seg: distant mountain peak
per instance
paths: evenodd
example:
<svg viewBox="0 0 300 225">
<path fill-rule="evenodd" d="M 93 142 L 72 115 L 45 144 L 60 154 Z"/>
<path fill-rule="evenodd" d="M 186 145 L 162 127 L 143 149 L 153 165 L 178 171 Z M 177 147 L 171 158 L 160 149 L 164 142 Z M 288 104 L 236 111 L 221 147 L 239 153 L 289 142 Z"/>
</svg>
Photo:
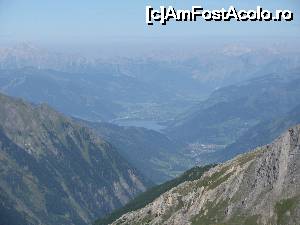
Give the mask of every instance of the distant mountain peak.
<svg viewBox="0 0 300 225">
<path fill-rule="evenodd" d="M 12 49 L 22 51 L 26 52 L 25 51 L 29 52 L 30 51 L 36 51 L 42 49 L 37 47 L 37 46 L 30 42 L 21 42 L 12 47 Z"/>
<path fill-rule="evenodd" d="M 222 50 L 222 52 L 224 55 L 233 56 L 238 56 L 249 53 L 253 52 L 254 50 L 249 47 L 247 47 L 243 45 L 240 45 L 236 44 L 234 45 L 229 45 L 225 46 Z"/>
</svg>

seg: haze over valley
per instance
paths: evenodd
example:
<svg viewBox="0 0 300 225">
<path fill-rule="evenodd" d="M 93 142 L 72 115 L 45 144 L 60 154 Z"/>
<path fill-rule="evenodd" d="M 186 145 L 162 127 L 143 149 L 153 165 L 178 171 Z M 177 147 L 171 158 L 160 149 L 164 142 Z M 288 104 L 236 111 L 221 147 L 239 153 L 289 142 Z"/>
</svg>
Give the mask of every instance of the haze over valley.
<svg viewBox="0 0 300 225">
<path fill-rule="evenodd" d="M 273 45 L 264 48 L 249 46 L 245 44 L 227 45 L 217 50 L 212 48 L 211 52 L 203 54 L 199 48 L 198 54 L 192 53 L 183 57 L 156 57 L 150 55 L 137 58 L 124 57 L 113 60 L 66 53 L 55 52 L 42 47 L 38 47 L 31 43 L 21 43 L 0 49 L 0 88 L 2 92 L 16 97 L 20 97 L 35 104 L 45 103 L 59 111 L 71 117 L 96 123 L 110 123 L 122 126 L 130 126 L 137 127 L 132 133 L 142 133 L 149 132 L 145 128 L 159 133 L 170 143 L 162 146 L 160 140 L 152 140 L 159 153 L 168 152 L 164 161 L 158 160 L 155 154 L 149 160 L 157 170 L 165 171 L 157 179 L 161 182 L 180 173 L 194 165 L 204 165 L 208 163 L 218 162 L 221 158 L 225 158 L 223 150 L 230 146 L 234 146 L 236 141 L 251 129 L 259 124 L 272 119 L 280 118 L 298 105 L 300 59 L 296 49 L 292 51 Z M 126 140 L 136 143 L 142 140 L 150 141 L 146 135 L 133 142 L 132 137 L 126 137 Z M 144 145 L 138 146 L 144 152 L 154 152 Z M 132 151 L 132 146 L 128 146 L 128 157 L 136 157 Z M 109 133 L 105 132 L 105 137 L 114 140 L 116 135 Z M 108 129 L 108 125 L 100 125 L 102 131 Z M 175 153 L 170 163 L 167 155 Z M 182 164 L 181 158 L 185 159 L 186 163 Z"/>
<path fill-rule="evenodd" d="M 169 4 L 176 10 L 193 8 L 197 1 L 106 1 L 70 1 L 2 0 L 0 6 L 0 225 L 241 225 L 299 225 L 300 215 L 300 47 L 299 13 L 300 5 L 297 1 L 268 0 L 238 1 L 232 2 L 237 10 L 266 9 L 283 14 L 291 11 L 295 18 L 279 21 L 252 21 L 215 21 L 199 20 L 195 22 L 171 20 L 165 26 L 157 22 L 150 26 L 145 21 L 145 8 L 161 9 Z M 221 0 L 211 1 L 201 1 L 202 7 L 208 10 L 227 8 L 228 2 Z"/>
</svg>

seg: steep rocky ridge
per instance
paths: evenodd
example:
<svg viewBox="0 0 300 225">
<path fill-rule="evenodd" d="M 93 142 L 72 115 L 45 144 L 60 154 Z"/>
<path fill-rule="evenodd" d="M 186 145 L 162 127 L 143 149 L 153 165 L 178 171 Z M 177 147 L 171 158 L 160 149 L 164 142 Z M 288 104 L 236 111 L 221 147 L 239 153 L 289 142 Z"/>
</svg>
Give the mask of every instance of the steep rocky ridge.
<svg viewBox="0 0 300 225">
<path fill-rule="evenodd" d="M 271 144 L 260 147 L 251 152 L 239 156 L 225 163 L 213 168 L 206 173 L 198 180 L 184 183 L 163 194 L 154 201 L 141 209 L 124 215 L 113 223 L 115 225 L 126 224 L 130 225 L 143 224 L 193 225 L 226 224 L 230 225 L 253 224 L 292 224 L 297 225 L 300 219 L 300 125 L 290 129 L 277 139 Z"/>
<path fill-rule="evenodd" d="M 207 171 L 215 165 L 206 165 L 208 166 L 200 167 L 196 166 L 189 170 L 188 170 L 176 178 L 159 185 L 155 186 L 140 194 L 128 203 L 123 207 L 114 211 L 109 215 L 103 218 L 98 219 L 93 225 L 107 225 L 111 223 L 123 215 L 127 213 L 144 207 L 153 201 L 163 193 L 168 191 L 182 183 L 188 181 L 193 181 L 198 179 Z"/>
</svg>

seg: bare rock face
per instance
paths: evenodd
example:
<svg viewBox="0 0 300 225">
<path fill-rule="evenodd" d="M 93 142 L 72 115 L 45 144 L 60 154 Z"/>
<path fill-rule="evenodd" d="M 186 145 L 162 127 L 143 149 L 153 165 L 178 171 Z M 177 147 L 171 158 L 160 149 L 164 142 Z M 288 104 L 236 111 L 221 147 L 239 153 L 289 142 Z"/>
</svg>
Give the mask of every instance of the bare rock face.
<svg viewBox="0 0 300 225">
<path fill-rule="evenodd" d="M 124 215 L 112 224 L 116 225 L 125 224 L 131 225 L 140 224 L 149 224 L 158 225 L 162 224 L 171 225 L 193 225 L 226 224 L 230 225 L 235 224 L 239 225 L 244 224 L 291 224 L 298 225 L 300 220 L 300 125 L 290 129 L 271 144 L 259 148 L 249 153 L 241 155 L 233 159 L 210 170 L 198 180 L 191 182 L 186 182 L 176 187 L 165 193 L 144 208 Z"/>
</svg>

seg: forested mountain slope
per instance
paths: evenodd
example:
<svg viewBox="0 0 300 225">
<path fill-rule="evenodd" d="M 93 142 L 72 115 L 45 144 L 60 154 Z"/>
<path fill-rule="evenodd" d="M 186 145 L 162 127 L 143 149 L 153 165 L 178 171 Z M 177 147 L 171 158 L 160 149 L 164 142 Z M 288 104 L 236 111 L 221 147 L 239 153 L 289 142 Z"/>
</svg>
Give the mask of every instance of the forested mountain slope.
<svg viewBox="0 0 300 225">
<path fill-rule="evenodd" d="M 45 105 L 34 106 L 21 100 L 13 98 L 0 94 L 0 201 L 1 212 L 0 223 L 5 225 L 34 224 L 52 225 L 61 224 L 76 224 L 80 225 L 87 224 L 95 219 L 100 217 L 123 205 L 139 193 L 146 190 L 147 186 L 151 184 L 135 169 L 120 156 L 112 145 L 100 138 L 88 128 L 79 125 Z"/>
</svg>

